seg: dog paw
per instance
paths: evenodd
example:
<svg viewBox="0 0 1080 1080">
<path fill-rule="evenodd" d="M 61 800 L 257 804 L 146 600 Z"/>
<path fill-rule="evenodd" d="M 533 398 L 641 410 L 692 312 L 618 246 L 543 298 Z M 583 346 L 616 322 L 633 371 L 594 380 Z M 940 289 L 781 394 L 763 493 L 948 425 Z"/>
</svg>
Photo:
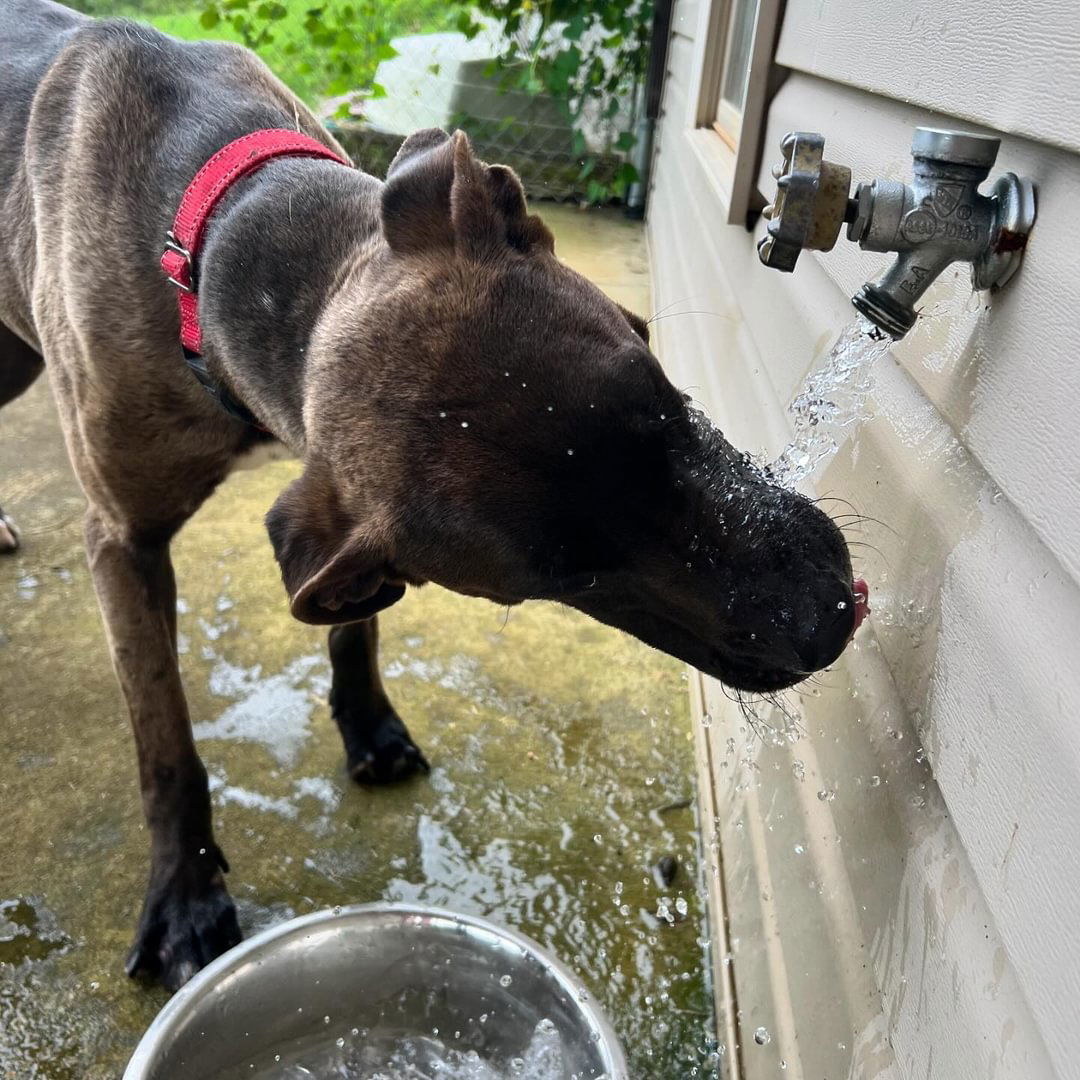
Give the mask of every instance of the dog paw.
<svg viewBox="0 0 1080 1080">
<path fill-rule="evenodd" d="M 159 982 L 171 991 L 177 990 L 209 962 L 238 943 L 241 937 L 233 902 L 226 889 L 220 867 L 225 867 L 224 859 L 215 846 L 194 864 L 153 871 L 133 945 L 126 962 L 127 975 Z"/>
<path fill-rule="evenodd" d="M 419 772 L 430 773 L 430 766 L 419 747 L 414 743 L 405 726 L 398 716 L 391 712 L 375 723 L 363 727 L 349 723 L 347 719 L 337 718 L 345 737 L 348 772 L 355 781 L 362 784 L 385 784 L 403 780 Z"/>
<path fill-rule="evenodd" d="M 13 552 L 19 548 L 19 533 L 11 519 L 0 510 L 0 554 L 5 554 Z"/>
</svg>

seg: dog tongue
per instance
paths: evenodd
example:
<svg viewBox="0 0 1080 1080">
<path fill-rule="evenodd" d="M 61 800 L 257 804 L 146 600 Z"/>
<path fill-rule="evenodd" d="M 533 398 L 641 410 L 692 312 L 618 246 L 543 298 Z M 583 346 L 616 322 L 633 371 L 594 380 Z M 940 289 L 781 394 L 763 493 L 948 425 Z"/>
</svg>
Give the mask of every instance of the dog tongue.
<svg viewBox="0 0 1080 1080">
<path fill-rule="evenodd" d="M 860 577 L 853 581 L 853 590 L 855 601 L 855 615 L 852 636 L 859 627 L 865 618 L 871 611 L 869 604 L 869 590 L 866 581 Z"/>
</svg>

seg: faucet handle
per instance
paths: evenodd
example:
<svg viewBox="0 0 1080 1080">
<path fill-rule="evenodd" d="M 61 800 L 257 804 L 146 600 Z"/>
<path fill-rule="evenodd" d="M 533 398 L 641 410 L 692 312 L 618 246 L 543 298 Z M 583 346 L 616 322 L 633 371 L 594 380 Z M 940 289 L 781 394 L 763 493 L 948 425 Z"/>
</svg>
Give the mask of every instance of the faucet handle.
<svg viewBox="0 0 1080 1080">
<path fill-rule="evenodd" d="M 772 204 L 762 212 L 769 221 L 767 235 L 758 242 L 759 259 L 767 266 L 789 272 L 793 270 L 801 250 L 805 248 L 827 251 L 833 247 L 848 210 L 848 196 L 851 180 L 851 169 L 823 160 L 824 137 L 817 133 L 791 132 L 780 142 L 783 161 L 772 170 L 777 182 L 777 192 Z"/>
</svg>

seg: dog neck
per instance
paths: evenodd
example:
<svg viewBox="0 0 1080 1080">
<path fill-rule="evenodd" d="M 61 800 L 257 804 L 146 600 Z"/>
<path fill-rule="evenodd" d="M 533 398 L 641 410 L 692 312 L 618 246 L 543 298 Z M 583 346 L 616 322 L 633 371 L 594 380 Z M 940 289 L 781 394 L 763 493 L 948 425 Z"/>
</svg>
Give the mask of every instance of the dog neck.
<svg viewBox="0 0 1080 1080">
<path fill-rule="evenodd" d="M 379 197 L 383 185 L 375 178 L 332 162 L 309 159 L 284 159 L 272 162 L 234 187 L 211 221 L 199 268 L 199 312 L 203 330 L 203 349 L 209 369 L 277 438 L 302 455 L 305 442 L 303 411 L 305 378 L 311 334 L 341 282 L 372 255 L 379 237 Z"/>
</svg>

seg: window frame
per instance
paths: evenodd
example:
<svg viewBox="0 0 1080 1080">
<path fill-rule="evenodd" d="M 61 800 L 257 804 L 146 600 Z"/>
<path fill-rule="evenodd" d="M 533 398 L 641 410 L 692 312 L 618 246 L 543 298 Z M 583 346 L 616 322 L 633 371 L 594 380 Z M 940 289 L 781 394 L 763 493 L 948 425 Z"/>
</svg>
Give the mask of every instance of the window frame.
<svg viewBox="0 0 1080 1080">
<path fill-rule="evenodd" d="M 688 137 L 697 156 L 726 207 L 728 223 L 749 227 L 755 222 L 763 202 L 756 186 L 768 102 L 780 84 L 774 59 L 784 0 L 758 0 L 749 55 L 749 66 L 744 103 L 741 115 L 721 95 L 730 42 L 730 22 L 736 0 L 702 0 L 697 37 L 698 45 L 692 84 L 698 87 L 697 101 L 693 102 Z"/>
<path fill-rule="evenodd" d="M 723 95 L 732 57 L 732 49 L 735 43 L 734 20 L 740 0 L 725 0 L 721 5 L 723 11 L 719 29 L 720 36 L 716 43 L 716 53 L 719 58 L 715 73 L 716 86 L 712 120 L 713 128 L 733 151 L 737 153 L 748 94 L 744 91 L 743 107 L 738 108 Z M 750 42 L 746 57 L 746 90 L 749 85 L 749 75 L 754 60 L 753 49 L 761 6 L 761 0 L 747 0 L 755 6 L 752 18 Z"/>
</svg>

